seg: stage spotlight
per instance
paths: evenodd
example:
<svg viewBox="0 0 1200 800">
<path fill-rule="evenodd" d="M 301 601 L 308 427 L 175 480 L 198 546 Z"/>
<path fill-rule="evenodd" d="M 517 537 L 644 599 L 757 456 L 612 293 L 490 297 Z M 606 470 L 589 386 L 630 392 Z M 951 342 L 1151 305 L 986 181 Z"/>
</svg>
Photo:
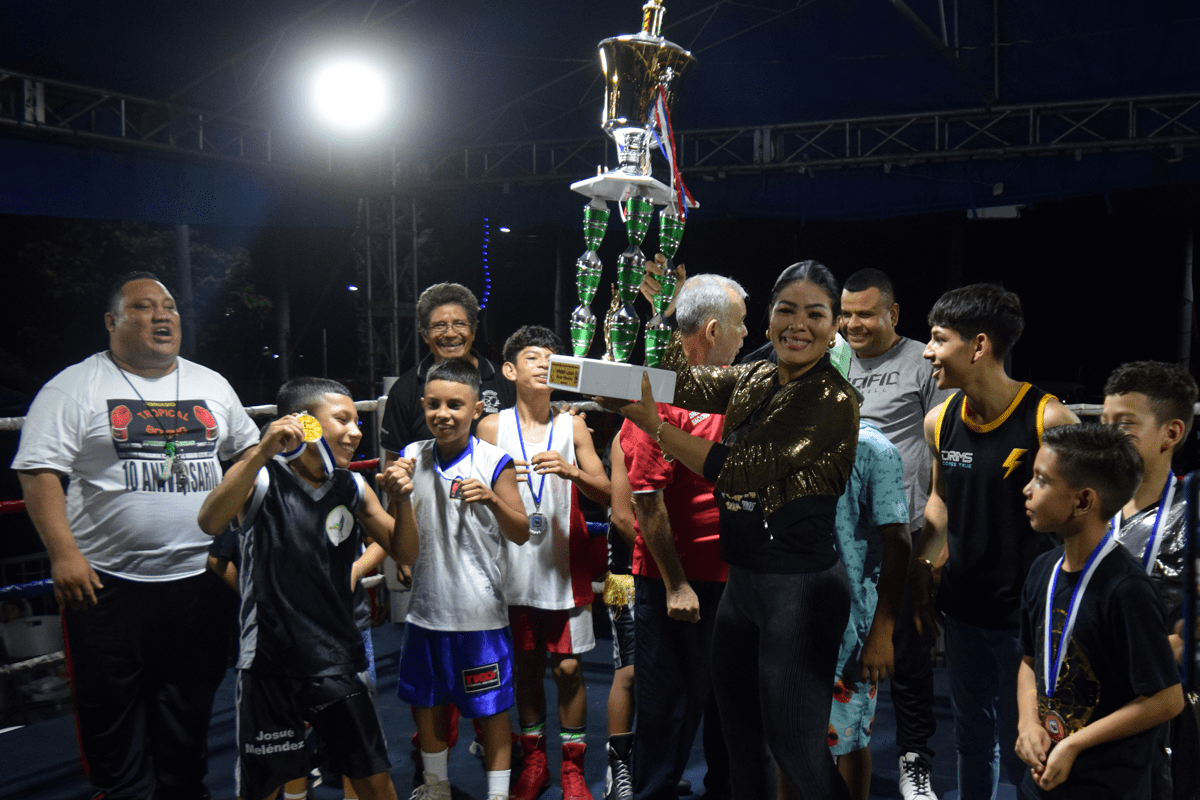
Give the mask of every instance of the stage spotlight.
<svg viewBox="0 0 1200 800">
<path fill-rule="evenodd" d="M 321 120 L 330 127 L 345 133 L 368 133 L 383 119 L 389 108 L 387 82 L 381 72 L 364 62 L 355 60 L 343 60 L 328 63 L 316 72 L 312 88 L 312 100 L 314 109 Z"/>
</svg>

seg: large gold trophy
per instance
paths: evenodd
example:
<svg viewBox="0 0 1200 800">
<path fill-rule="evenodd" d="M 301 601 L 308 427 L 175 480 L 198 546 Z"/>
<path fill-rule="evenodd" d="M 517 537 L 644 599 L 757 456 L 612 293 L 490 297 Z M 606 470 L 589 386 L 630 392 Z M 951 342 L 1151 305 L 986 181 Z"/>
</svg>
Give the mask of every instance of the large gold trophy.
<svg viewBox="0 0 1200 800">
<path fill-rule="evenodd" d="M 586 356 L 595 334 L 596 318 L 589 306 L 602 279 L 602 265 L 597 254 L 609 217 L 608 200 L 619 204 L 630 245 L 618 259 L 616 295 L 605 319 L 606 360 L 627 361 L 635 344 L 640 322 L 632 306 L 644 274 L 645 256 L 640 248 L 657 205 L 666 207 L 660 214 L 659 250 L 672 259 L 680 241 L 688 207 L 698 207 L 688 193 L 676 166 L 670 116 L 678 98 L 680 81 L 695 60 L 688 51 L 661 36 L 664 11 L 661 0 L 648 0 L 643 7 L 643 23 L 641 32 L 609 38 L 599 43 L 600 64 L 606 80 L 602 128 L 617 144 L 618 168 L 572 184 L 571 189 L 592 199 L 585 207 L 585 252 L 577 261 L 577 286 L 580 303 L 571 316 L 573 352 L 576 357 Z M 656 366 L 669 331 L 654 322 L 647 329 L 647 365 Z M 651 176 L 651 153 L 655 146 L 662 149 L 671 171 L 670 186 Z M 674 264 L 669 262 L 661 302 L 656 299 L 655 310 L 660 313 L 672 295 Z"/>
</svg>

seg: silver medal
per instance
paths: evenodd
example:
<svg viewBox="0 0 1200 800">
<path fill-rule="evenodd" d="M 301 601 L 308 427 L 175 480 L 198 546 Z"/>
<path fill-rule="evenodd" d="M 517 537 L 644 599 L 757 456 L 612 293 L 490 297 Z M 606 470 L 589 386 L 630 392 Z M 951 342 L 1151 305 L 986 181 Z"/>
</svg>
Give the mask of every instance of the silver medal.
<svg viewBox="0 0 1200 800">
<path fill-rule="evenodd" d="M 188 473 L 184 461 L 177 457 L 173 459 L 171 470 L 175 478 L 177 489 L 182 490 L 186 490 L 188 483 Z"/>
<path fill-rule="evenodd" d="M 548 521 L 546 516 L 539 512 L 529 515 L 529 531 L 531 535 L 539 535 L 544 533 L 548 527 Z"/>
</svg>

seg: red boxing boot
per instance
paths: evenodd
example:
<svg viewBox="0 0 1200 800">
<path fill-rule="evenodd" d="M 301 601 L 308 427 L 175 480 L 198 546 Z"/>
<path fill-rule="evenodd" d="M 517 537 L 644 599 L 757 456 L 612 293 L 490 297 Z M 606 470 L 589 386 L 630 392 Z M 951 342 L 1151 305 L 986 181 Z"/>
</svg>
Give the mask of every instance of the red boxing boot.
<svg viewBox="0 0 1200 800">
<path fill-rule="evenodd" d="M 545 735 L 527 734 L 519 737 L 523 761 L 520 777 L 510 793 L 510 800 L 534 800 L 550 787 L 551 779 L 548 764 Z"/>
<path fill-rule="evenodd" d="M 584 761 L 586 750 L 586 742 L 570 742 L 562 744 L 561 783 L 564 800 L 594 800 L 586 782 L 584 774 Z"/>
</svg>

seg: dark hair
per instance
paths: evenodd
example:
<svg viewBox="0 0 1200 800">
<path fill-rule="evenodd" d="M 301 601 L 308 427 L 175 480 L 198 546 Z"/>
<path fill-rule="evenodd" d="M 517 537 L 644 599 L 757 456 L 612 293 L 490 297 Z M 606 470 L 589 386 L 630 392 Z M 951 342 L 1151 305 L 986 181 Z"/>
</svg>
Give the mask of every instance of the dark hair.
<svg viewBox="0 0 1200 800">
<path fill-rule="evenodd" d="M 348 388 L 341 383 L 327 378 L 309 377 L 301 377 L 286 382 L 278 391 L 276 398 L 277 413 L 280 417 L 309 410 L 325 401 L 325 396 L 329 394 L 343 395 L 347 397 L 352 397 Z"/>
<path fill-rule="evenodd" d="M 478 300 L 470 290 L 458 283 L 439 283 L 431 286 L 424 290 L 419 297 L 416 306 L 416 313 L 419 326 L 422 331 L 428 330 L 432 313 L 440 306 L 451 304 L 460 306 L 466 313 L 468 322 L 473 330 L 477 327 L 479 308 Z"/>
<path fill-rule="evenodd" d="M 508 337 L 503 347 L 503 361 L 515 364 L 519 353 L 524 349 L 530 347 L 538 347 L 547 349 L 556 354 L 563 353 L 563 343 L 560 337 L 553 331 L 542 326 L 532 325 L 524 325 Z"/>
<path fill-rule="evenodd" d="M 148 279 L 162 283 L 161 279 L 153 273 L 145 271 L 130 271 L 116 277 L 109 287 L 107 298 L 106 312 L 115 314 L 119 313 L 125 285 L 134 281 Z"/>
<path fill-rule="evenodd" d="M 1151 361 L 1137 361 L 1123 364 L 1113 371 L 1104 385 L 1104 396 L 1120 395 L 1135 392 L 1148 396 L 1157 423 L 1161 425 L 1175 419 L 1182 420 L 1185 430 L 1184 440 L 1190 431 L 1194 420 L 1194 407 L 1198 397 L 1197 383 L 1187 370 L 1175 364 Z"/>
<path fill-rule="evenodd" d="M 1021 336 L 1025 324 L 1019 298 L 1014 292 L 1008 291 L 998 284 L 981 283 L 963 287 L 946 292 L 934 305 L 927 317 L 928 325 L 952 329 L 965 339 L 970 339 L 981 333 L 986 334 L 991 343 L 993 352 L 998 360 L 1002 360 Z"/>
<path fill-rule="evenodd" d="M 840 316 L 840 299 L 841 291 L 837 281 L 826 266 L 814 260 L 805 260 L 788 266 L 779 275 L 772 289 L 768 304 L 768 315 L 774 306 L 779 294 L 788 286 L 796 282 L 807 281 L 822 289 L 829 297 L 832 314 L 835 320 Z"/>
<path fill-rule="evenodd" d="M 1055 453 L 1062 478 L 1075 489 L 1092 488 L 1098 495 L 1101 515 L 1105 521 L 1112 517 L 1134 494 L 1141 482 L 1144 466 L 1140 456 L 1127 435 L 1115 426 L 1086 423 L 1075 425 L 1063 425 L 1046 430 L 1042 438 L 1042 446 L 1050 449 Z"/>
<path fill-rule="evenodd" d="M 466 358 L 455 358 L 442 361 L 431 367 L 427 373 L 425 381 L 426 386 L 433 381 L 438 380 L 462 384 L 468 386 L 477 400 L 480 395 L 481 379 L 477 367 Z"/>
<path fill-rule="evenodd" d="M 881 270 L 870 268 L 866 268 L 853 273 L 845 282 L 842 287 L 844 292 L 857 293 L 873 288 L 878 290 L 885 305 L 889 306 L 896 301 L 896 296 L 893 283 L 889 276 Z"/>
</svg>

